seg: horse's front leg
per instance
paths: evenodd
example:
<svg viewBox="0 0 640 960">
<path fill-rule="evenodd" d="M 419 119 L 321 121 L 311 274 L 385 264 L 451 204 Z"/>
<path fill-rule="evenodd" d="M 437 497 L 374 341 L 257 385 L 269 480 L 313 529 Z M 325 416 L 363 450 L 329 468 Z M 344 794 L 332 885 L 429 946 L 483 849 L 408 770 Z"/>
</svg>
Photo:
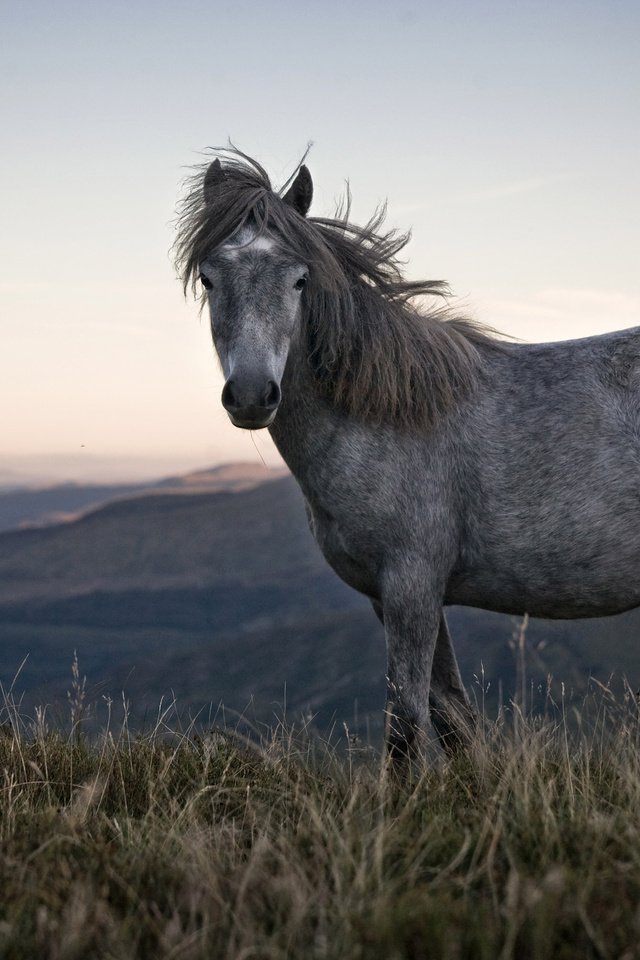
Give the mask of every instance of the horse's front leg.
<svg viewBox="0 0 640 960">
<path fill-rule="evenodd" d="M 389 755 L 395 767 L 404 773 L 406 769 L 423 763 L 429 715 L 429 697 L 430 681 L 441 615 L 442 594 L 436 590 L 425 590 L 424 582 L 409 590 L 407 582 L 392 577 L 388 582 L 382 598 L 383 618 L 387 651 L 387 681 L 386 738 Z"/>
<path fill-rule="evenodd" d="M 443 610 L 440 617 L 432 663 L 428 697 L 430 720 L 442 747 L 448 755 L 454 755 L 469 746 L 477 726 L 477 718 L 467 694 L 462 680 L 447 624 Z M 378 601 L 373 601 L 374 610 L 384 627 L 385 622 L 383 607 Z"/>
</svg>

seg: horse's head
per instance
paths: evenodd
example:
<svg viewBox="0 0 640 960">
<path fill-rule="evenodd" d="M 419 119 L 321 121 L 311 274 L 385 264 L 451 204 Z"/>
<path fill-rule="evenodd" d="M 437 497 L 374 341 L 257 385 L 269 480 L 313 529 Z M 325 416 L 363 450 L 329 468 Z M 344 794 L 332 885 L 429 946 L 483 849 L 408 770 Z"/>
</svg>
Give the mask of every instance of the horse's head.
<svg viewBox="0 0 640 960">
<path fill-rule="evenodd" d="M 249 219 L 200 263 L 200 279 L 207 293 L 213 339 L 226 379 L 222 395 L 222 402 L 233 424 L 244 429 L 261 429 L 273 423 L 281 398 L 281 383 L 291 342 L 300 318 L 302 292 L 307 280 L 308 266 L 291 255 L 263 226 Z M 312 181 L 307 168 L 302 166 L 289 190 L 282 199 L 304 217 L 307 212 L 312 198 Z M 224 187 L 225 171 L 217 159 L 209 166 L 204 183 L 205 199 Z"/>
</svg>

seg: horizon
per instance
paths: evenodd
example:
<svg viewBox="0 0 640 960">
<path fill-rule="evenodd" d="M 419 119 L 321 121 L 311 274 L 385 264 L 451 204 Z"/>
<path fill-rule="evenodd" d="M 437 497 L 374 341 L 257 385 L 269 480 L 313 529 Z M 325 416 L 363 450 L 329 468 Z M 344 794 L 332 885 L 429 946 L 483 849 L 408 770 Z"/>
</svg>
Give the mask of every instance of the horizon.
<svg viewBox="0 0 640 960">
<path fill-rule="evenodd" d="M 192 462 L 183 458 L 172 459 L 164 457 L 130 458 L 87 458 L 83 463 L 82 458 L 28 456 L 14 459 L 14 469 L 0 469 L 0 494 L 25 489 L 36 490 L 68 485 L 77 486 L 145 484 L 176 477 L 181 477 L 229 468 L 251 468 L 272 472 L 274 476 L 288 469 L 278 454 L 270 460 L 264 461 L 244 460 L 240 458 L 215 461 Z"/>
<path fill-rule="evenodd" d="M 190 0 L 178 10 L 166 2 L 91 8 L 66 0 L 55 8 L 38 1 L 3 13 L 6 54 L 0 68 L 6 94 L 2 108 L 6 147 L 0 158 L 4 218 L 0 232 L 0 406 L 0 475 L 82 478 L 187 470 L 229 461 L 280 462 L 268 435 L 233 429 L 219 401 L 222 381 L 205 319 L 183 298 L 169 256 L 180 183 L 209 144 L 231 140 L 265 165 L 276 187 L 288 178 L 310 140 L 315 142 L 307 162 L 316 188 L 312 214 L 331 214 L 347 179 L 353 192 L 353 219 L 362 222 L 386 198 L 389 226 L 413 230 L 406 275 L 448 280 L 459 309 L 507 334 L 529 341 L 585 336 L 640 324 L 640 191 L 637 172 L 640 153 L 640 8 L 626 0 L 616 6 L 572 0 L 541 13 L 535 4 L 492 3 L 481 9 L 466 0 L 441 9 L 371 3 L 366 15 L 332 1 L 307 7 L 304 38 L 295 6 L 276 0 L 267 9 L 244 1 L 223 10 Z"/>
</svg>

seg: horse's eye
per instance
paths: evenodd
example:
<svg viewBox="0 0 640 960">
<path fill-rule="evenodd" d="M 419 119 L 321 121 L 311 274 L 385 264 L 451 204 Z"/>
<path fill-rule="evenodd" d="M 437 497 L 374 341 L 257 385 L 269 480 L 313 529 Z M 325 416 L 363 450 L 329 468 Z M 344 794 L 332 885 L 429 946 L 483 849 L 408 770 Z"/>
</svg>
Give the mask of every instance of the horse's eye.
<svg viewBox="0 0 640 960">
<path fill-rule="evenodd" d="M 306 284 L 307 280 L 307 276 L 306 275 L 299 278 L 294 285 L 294 288 L 299 291 L 303 289 Z"/>
<path fill-rule="evenodd" d="M 200 280 L 204 288 L 204 289 L 208 291 L 212 289 L 213 285 L 211 281 L 203 274 L 200 274 Z"/>
</svg>

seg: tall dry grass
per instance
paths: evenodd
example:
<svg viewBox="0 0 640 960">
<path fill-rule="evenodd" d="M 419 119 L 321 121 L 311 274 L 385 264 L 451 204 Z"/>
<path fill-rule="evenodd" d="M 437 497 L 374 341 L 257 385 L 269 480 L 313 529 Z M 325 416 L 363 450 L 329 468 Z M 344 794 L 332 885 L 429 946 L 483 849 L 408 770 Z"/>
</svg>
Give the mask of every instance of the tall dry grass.
<svg viewBox="0 0 640 960">
<path fill-rule="evenodd" d="M 528 716 L 517 705 L 501 712 L 496 721 L 482 720 L 470 754 L 452 760 L 436 759 L 413 783 L 401 786 L 388 776 L 378 753 L 347 738 L 342 750 L 281 726 L 254 744 L 231 732 L 171 729 L 165 713 L 145 735 L 133 735 L 125 721 L 108 720 L 104 734 L 89 741 L 79 732 L 82 684 L 76 675 L 75 727 L 69 734 L 49 729 L 43 712 L 26 722 L 8 696 L 0 736 L 0 957 L 61 960 L 95 958 L 172 958 L 378 960 L 618 958 L 640 957 L 640 726 L 636 702 L 630 691 L 619 702 L 605 689 L 571 717 L 560 705 L 553 719 Z"/>
</svg>

